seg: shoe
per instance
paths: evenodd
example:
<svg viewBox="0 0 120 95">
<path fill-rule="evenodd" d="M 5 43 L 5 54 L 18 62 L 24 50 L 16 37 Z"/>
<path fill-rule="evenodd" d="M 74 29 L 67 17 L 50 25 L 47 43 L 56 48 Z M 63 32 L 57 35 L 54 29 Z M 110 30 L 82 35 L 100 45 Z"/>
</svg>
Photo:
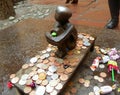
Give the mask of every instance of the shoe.
<svg viewBox="0 0 120 95">
<path fill-rule="evenodd" d="M 108 29 L 113 29 L 117 27 L 119 22 L 119 19 L 112 19 L 107 23 L 108 24 L 104 27 Z"/>
<path fill-rule="evenodd" d="M 78 4 L 78 0 L 74 0 L 70 3 L 73 4 Z"/>
</svg>

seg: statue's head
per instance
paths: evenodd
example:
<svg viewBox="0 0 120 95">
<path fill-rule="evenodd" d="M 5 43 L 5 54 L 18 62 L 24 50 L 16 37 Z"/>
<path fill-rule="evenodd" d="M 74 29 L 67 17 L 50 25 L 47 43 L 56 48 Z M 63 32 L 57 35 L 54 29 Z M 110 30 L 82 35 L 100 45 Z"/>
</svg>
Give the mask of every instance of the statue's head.
<svg viewBox="0 0 120 95">
<path fill-rule="evenodd" d="M 66 7 L 62 6 L 58 6 L 56 9 L 55 14 L 55 20 L 60 23 L 64 23 L 68 22 L 70 17 L 72 16 L 72 12 L 70 11 L 71 10 Z"/>
</svg>

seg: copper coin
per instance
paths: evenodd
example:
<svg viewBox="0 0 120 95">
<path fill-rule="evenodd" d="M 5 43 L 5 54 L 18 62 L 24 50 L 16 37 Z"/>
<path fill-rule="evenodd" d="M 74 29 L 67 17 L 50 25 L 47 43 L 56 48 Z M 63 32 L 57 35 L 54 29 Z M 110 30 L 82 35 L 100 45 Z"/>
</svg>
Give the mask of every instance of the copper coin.
<svg viewBox="0 0 120 95">
<path fill-rule="evenodd" d="M 55 57 L 49 57 L 48 60 L 52 62 L 54 62 L 55 61 Z"/>
<path fill-rule="evenodd" d="M 42 61 L 44 62 L 42 63 L 46 64 L 50 61 L 47 59 L 46 59 Z"/>
<path fill-rule="evenodd" d="M 22 69 L 26 69 L 30 66 L 28 64 L 24 64 L 23 66 L 22 64 Z"/>
<path fill-rule="evenodd" d="M 83 78 L 79 78 L 79 83 L 81 83 L 81 84 L 85 82 L 85 80 Z"/>
<path fill-rule="evenodd" d="M 10 77 L 11 79 L 15 77 L 17 75 L 15 74 L 11 74 Z"/>
<path fill-rule="evenodd" d="M 57 72 L 60 73 L 62 73 L 66 70 L 62 67 L 64 66 L 61 66 L 57 68 Z"/>
<path fill-rule="evenodd" d="M 72 95 L 73 94 L 77 93 L 77 89 L 76 88 L 72 88 L 71 91 Z"/>
<path fill-rule="evenodd" d="M 100 75 L 100 76 L 104 78 L 108 76 L 107 75 L 105 72 L 101 72 Z"/>
<path fill-rule="evenodd" d="M 47 81 L 46 79 L 42 81 L 42 85 L 45 86 L 48 84 L 48 79 Z"/>
<path fill-rule="evenodd" d="M 68 75 L 63 74 L 60 76 L 60 80 L 65 81 L 68 79 Z"/>
<path fill-rule="evenodd" d="M 32 88 L 28 86 L 25 86 L 24 91 L 24 93 L 28 94 L 29 93 L 32 91 Z"/>
<path fill-rule="evenodd" d="M 13 84 L 18 82 L 19 80 L 19 78 L 17 77 L 15 77 L 11 79 L 11 81 Z"/>
<path fill-rule="evenodd" d="M 101 77 L 99 77 L 98 81 L 100 82 L 104 82 L 104 79 Z"/>
<path fill-rule="evenodd" d="M 39 74 L 39 78 L 40 80 L 44 80 L 46 77 L 46 73 L 42 72 L 40 73 Z"/>
<path fill-rule="evenodd" d="M 69 68 L 65 69 L 67 72 L 68 73 L 72 73 L 73 72 L 73 68 L 67 67 Z"/>
</svg>

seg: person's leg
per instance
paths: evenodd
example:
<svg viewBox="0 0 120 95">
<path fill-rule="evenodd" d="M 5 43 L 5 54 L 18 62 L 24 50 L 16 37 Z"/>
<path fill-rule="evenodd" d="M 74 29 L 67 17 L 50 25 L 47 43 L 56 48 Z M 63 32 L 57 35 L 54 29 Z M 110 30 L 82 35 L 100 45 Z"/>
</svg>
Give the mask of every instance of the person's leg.
<svg viewBox="0 0 120 95">
<path fill-rule="evenodd" d="M 109 8 L 111 16 L 111 19 L 106 26 L 106 28 L 111 29 L 115 28 L 118 24 L 119 20 L 119 14 L 120 4 L 120 0 L 108 0 Z"/>
</svg>

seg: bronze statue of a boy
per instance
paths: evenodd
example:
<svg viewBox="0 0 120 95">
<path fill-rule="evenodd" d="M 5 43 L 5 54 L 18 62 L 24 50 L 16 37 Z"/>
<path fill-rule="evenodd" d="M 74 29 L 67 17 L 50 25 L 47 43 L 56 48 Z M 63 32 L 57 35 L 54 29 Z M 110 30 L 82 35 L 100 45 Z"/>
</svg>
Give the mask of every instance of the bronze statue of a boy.
<svg viewBox="0 0 120 95">
<path fill-rule="evenodd" d="M 61 58 L 63 58 L 67 53 L 67 51 L 74 49 L 76 45 L 77 35 L 77 31 L 73 25 L 69 22 L 70 17 L 72 16 L 72 12 L 66 7 L 62 6 L 58 6 L 56 9 L 55 13 L 55 17 L 56 23 L 54 27 L 54 29 L 49 32 L 46 32 L 45 37 L 46 35 L 46 38 L 49 43 L 58 47 L 58 49 L 56 53 L 57 56 Z"/>
</svg>

